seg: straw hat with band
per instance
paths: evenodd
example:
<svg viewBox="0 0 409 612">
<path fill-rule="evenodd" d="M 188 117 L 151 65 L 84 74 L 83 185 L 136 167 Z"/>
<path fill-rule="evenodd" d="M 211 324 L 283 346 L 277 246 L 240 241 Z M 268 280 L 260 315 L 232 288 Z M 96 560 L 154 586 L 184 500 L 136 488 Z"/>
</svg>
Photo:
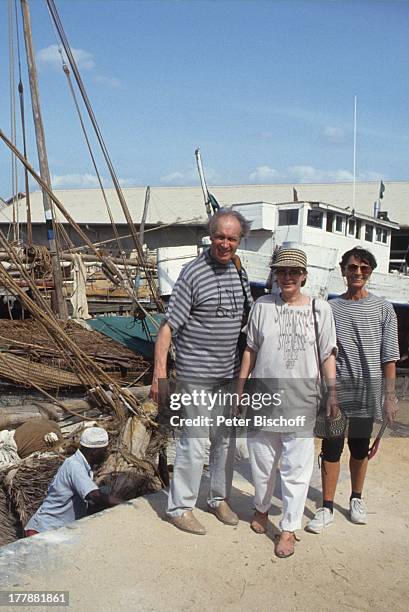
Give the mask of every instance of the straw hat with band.
<svg viewBox="0 0 409 612">
<path fill-rule="evenodd" d="M 307 256 L 302 250 L 293 248 L 281 248 L 277 253 L 271 265 L 271 269 L 284 268 L 300 268 L 307 271 Z"/>
</svg>

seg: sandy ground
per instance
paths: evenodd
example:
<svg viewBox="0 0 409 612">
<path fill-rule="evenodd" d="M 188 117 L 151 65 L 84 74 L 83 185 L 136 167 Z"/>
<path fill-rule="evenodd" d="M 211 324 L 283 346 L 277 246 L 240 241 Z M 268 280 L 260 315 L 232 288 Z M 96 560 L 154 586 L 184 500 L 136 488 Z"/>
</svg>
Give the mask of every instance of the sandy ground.
<svg viewBox="0 0 409 612">
<path fill-rule="evenodd" d="M 270 513 L 270 527 L 267 535 L 256 535 L 248 528 L 252 512 L 252 487 L 249 481 L 249 467 L 247 459 L 237 463 L 232 502 L 240 517 L 238 527 L 224 526 L 205 510 L 205 499 L 208 477 L 204 474 L 197 515 L 208 529 L 207 536 L 194 536 L 179 531 L 163 519 L 166 500 L 165 492 L 146 497 L 77 522 L 71 527 L 18 542 L 0 551 L 0 590 L 68 590 L 70 594 L 70 609 L 75 611 L 170 610 L 380 610 L 407 610 L 409 594 L 408 568 L 409 564 L 409 500 L 408 487 L 409 439 L 401 437 L 384 439 L 377 456 L 370 462 L 365 497 L 369 510 L 369 523 L 365 526 L 350 524 L 347 513 L 350 488 L 346 457 L 344 457 L 336 502 L 336 520 L 334 525 L 320 536 L 301 531 L 294 556 L 284 560 L 273 557 L 273 540 L 280 514 L 279 483 Z M 320 500 L 320 474 L 316 466 L 311 484 L 305 515 L 305 522 L 312 516 Z"/>
</svg>

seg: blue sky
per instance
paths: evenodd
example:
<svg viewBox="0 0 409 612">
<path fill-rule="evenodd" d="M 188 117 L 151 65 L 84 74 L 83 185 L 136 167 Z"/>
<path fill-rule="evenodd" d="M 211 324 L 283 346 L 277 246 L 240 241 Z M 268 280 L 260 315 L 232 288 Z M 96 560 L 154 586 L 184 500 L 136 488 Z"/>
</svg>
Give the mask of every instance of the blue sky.
<svg viewBox="0 0 409 612">
<path fill-rule="evenodd" d="M 56 5 L 117 172 L 124 186 L 167 185 L 198 185 L 193 149 L 200 144 L 209 184 L 328 182 L 353 179 L 353 95 L 357 94 L 357 180 L 408 180 L 408 114 L 409 2 L 401 1 L 227 1 L 56 0 Z M 61 67 L 55 35 L 43 0 L 30 0 L 34 43 L 37 55 L 43 115 L 54 188 L 95 187 L 96 181 Z M 0 0 L 0 73 L 3 83 L 0 105 L 0 128 L 10 135 L 7 25 L 8 2 Z M 11 194 L 10 161 L 4 145 L 0 142 L 0 194 L 4 199 Z M 29 157 L 37 168 L 31 116 L 28 111 Z M 23 60 L 26 102 L 29 108 L 29 93 Z M 101 163 L 100 172 L 109 185 L 107 170 Z M 17 141 L 21 149 L 20 128 Z"/>
</svg>

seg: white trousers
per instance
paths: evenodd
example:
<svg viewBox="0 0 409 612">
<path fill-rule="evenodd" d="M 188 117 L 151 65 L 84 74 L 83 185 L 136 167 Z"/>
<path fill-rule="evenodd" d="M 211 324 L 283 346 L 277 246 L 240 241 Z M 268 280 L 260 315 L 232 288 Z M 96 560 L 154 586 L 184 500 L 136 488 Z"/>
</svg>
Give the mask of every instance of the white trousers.
<svg viewBox="0 0 409 612">
<path fill-rule="evenodd" d="M 234 428 L 223 425 L 217 425 L 217 415 L 229 414 L 231 408 L 222 401 L 209 411 L 207 404 L 197 403 L 184 412 L 184 416 L 193 417 L 199 416 L 212 418 L 211 425 L 194 428 L 185 426 L 176 445 L 176 455 L 173 470 L 173 478 L 169 488 L 167 515 L 175 517 L 182 515 L 185 511 L 193 509 L 196 503 L 200 486 L 203 467 L 208 451 L 210 441 L 209 459 L 210 487 L 207 502 L 209 506 L 215 507 L 229 497 L 232 488 L 233 470 L 236 440 Z M 231 389 L 231 382 L 221 385 L 189 384 L 184 381 L 182 391 L 188 394 L 203 390 L 210 393 L 229 393 Z"/>
<path fill-rule="evenodd" d="M 211 427 L 209 433 L 209 438 L 192 437 L 188 432 L 184 431 L 177 442 L 173 476 L 169 490 L 167 515 L 172 516 L 181 516 L 185 511 L 194 509 L 198 496 L 204 462 L 207 454 L 209 439 L 210 439 L 209 467 L 210 477 L 210 486 L 207 503 L 214 508 L 230 495 L 232 484 L 235 447 L 235 440 L 234 431 L 220 431 L 215 428 Z"/>
<path fill-rule="evenodd" d="M 301 528 L 304 509 L 313 468 L 314 456 L 314 437 L 304 438 L 298 438 L 295 434 L 287 433 L 276 433 L 264 431 L 248 433 L 248 446 L 255 493 L 254 503 L 257 510 L 261 512 L 267 512 L 270 508 L 275 485 L 276 471 L 280 461 L 280 468 L 283 512 L 280 524 L 281 529 L 287 531 L 294 531 Z"/>
</svg>

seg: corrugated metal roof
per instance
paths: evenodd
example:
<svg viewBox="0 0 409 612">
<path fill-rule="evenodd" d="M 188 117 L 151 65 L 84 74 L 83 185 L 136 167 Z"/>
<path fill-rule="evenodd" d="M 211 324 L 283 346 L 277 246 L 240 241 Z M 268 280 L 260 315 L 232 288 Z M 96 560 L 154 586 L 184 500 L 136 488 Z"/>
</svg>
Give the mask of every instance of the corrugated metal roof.
<svg viewBox="0 0 409 612">
<path fill-rule="evenodd" d="M 328 183 L 326 184 L 295 184 L 213 186 L 209 188 L 222 206 L 229 206 L 236 203 L 255 202 L 263 201 L 273 203 L 288 202 L 292 200 L 294 186 L 297 191 L 299 200 L 326 202 L 341 208 L 352 207 L 352 183 Z M 147 222 L 152 225 L 178 222 L 205 223 L 206 217 L 200 185 L 196 187 L 152 187 L 150 205 Z M 100 190 L 94 189 L 74 189 L 72 190 L 56 190 L 55 194 L 76 221 L 81 224 L 109 224 L 109 217 Z M 384 197 L 381 201 L 381 210 L 388 212 L 389 219 L 402 225 L 409 225 L 409 181 L 384 181 L 385 187 Z M 379 189 L 379 181 L 374 182 L 361 182 L 356 184 L 355 209 L 360 212 L 372 216 L 374 202 L 378 199 Z M 123 192 L 133 219 L 138 224 L 141 219 L 145 196 L 145 187 L 124 188 Z M 126 223 L 114 189 L 106 189 L 107 198 L 116 223 Z M 41 192 L 31 193 L 32 219 L 34 223 L 42 223 L 44 219 Z M 25 205 L 22 199 L 20 209 L 20 221 L 25 220 Z"/>
</svg>

